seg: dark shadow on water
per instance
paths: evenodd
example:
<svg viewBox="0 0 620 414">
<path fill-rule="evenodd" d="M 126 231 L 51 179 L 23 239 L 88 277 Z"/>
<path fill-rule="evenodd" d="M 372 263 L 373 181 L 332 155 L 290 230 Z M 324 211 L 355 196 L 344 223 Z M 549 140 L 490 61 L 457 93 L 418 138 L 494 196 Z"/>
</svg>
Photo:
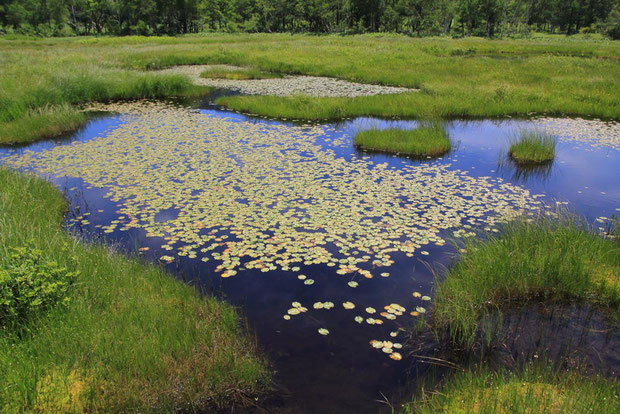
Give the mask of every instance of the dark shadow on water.
<svg viewBox="0 0 620 414">
<path fill-rule="evenodd" d="M 497 166 L 497 170 L 502 176 L 509 177 L 514 183 L 544 182 L 550 178 L 554 165 L 553 161 L 543 163 L 529 164 L 516 163 L 511 159 L 499 159 Z"/>
</svg>

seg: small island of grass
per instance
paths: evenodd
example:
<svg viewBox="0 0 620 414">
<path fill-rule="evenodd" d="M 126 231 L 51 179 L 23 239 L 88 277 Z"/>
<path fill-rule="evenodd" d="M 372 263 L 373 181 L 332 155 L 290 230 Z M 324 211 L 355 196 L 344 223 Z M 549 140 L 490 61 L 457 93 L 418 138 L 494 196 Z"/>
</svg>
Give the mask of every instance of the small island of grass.
<svg viewBox="0 0 620 414">
<path fill-rule="evenodd" d="M 412 130 L 408 130 L 393 128 L 381 130 L 377 129 L 372 129 L 358 132 L 354 139 L 354 146 L 368 150 L 382 152 L 397 153 L 417 157 L 432 157 L 442 155 L 451 150 L 451 142 L 445 129 L 438 125 L 434 124 L 424 125 Z"/>
<path fill-rule="evenodd" d="M 584 301 L 610 310 L 610 316 L 617 315 L 620 303 L 620 242 L 613 235 L 605 237 L 594 232 L 590 227 L 574 217 L 562 217 L 556 220 L 550 218 L 524 219 L 507 224 L 499 236 L 490 236 L 485 240 L 465 241 L 465 251 L 460 260 L 448 272 L 444 280 L 437 284 L 433 322 L 438 331 L 446 332 L 453 342 L 473 346 L 486 316 L 508 304 L 518 302 L 524 303 L 532 299 L 545 300 Z"/>
<path fill-rule="evenodd" d="M 215 66 L 202 71 L 199 77 L 213 79 L 238 80 L 251 80 L 264 79 L 281 78 L 283 75 L 279 73 L 264 71 L 253 68 L 240 68 L 220 66 Z"/>
<path fill-rule="evenodd" d="M 510 157 L 518 164 L 542 164 L 552 161 L 555 157 L 557 139 L 550 134 L 542 130 L 537 129 L 521 130 L 519 136 L 511 142 L 509 153 Z"/>
</svg>

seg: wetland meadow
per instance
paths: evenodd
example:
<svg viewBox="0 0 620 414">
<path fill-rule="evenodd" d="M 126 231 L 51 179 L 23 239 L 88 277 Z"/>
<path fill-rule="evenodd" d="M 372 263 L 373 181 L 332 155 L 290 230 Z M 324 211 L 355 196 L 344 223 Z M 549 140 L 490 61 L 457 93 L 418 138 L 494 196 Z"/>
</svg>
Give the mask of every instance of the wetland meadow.
<svg viewBox="0 0 620 414">
<path fill-rule="evenodd" d="M 616 413 L 620 411 L 620 84 L 620 43 L 611 40 L 550 36 L 529 39 L 417 38 L 400 35 L 201 34 L 167 37 L 0 38 L 0 412 L 37 412 L 464 413 L 527 412 Z"/>
</svg>

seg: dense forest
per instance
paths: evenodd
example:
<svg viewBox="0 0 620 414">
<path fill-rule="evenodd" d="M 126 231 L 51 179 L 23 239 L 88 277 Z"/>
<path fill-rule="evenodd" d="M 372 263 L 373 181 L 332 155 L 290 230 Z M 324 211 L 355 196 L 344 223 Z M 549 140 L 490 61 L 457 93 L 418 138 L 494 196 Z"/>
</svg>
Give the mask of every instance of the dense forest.
<svg viewBox="0 0 620 414">
<path fill-rule="evenodd" d="M 126 35 L 130 34 L 155 35 L 216 31 L 233 32 L 299 32 L 332 33 L 395 32 L 419 36 L 436 35 L 502 37 L 527 34 L 532 31 L 571 34 L 583 32 L 599 32 L 614 38 L 620 38 L 620 0 L 0 0 L 0 32 L 50 36 L 101 34 Z"/>
</svg>

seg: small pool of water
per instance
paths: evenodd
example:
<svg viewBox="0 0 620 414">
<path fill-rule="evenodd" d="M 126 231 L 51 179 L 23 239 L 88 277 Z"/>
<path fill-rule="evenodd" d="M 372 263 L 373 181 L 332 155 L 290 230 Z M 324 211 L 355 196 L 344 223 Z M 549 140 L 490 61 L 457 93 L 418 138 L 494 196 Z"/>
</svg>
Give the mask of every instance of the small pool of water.
<svg viewBox="0 0 620 414">
<path fill-rule="evenodd" d="M 368 128 L 416 128 L 416 121 L 390 121 L 362 118 L 323 124 L 283 122 L 250 117 L 215 108 L 206 102 L 189 106 L 176 103 L 118 104 L 107 108 L 121 112 L 93 119 L 86 127 L 68 137 L 17 148 L 0 149 L 0 163 L 44 175 L 64 191 L 72 206 L 66 224 L 74 231 L 121 246 L 125 251 L 162 264 L 181 278 L 240 307 L 258 341 L 274 365 L 283 398 L 275 403 L 284 412 L 376 412 L 390 407 L 379 401 L 404 394 L 432 368 L 433 344 L 417 349 L 412 356 L 406 333 L 432 306 L 434 270 L 450 264 L 455 254 L 449 240 L 498 230 L 502 221 L 520 214 L 532 214 L 545 205 L 552 211 L 557 204 L 583 215 L 601 227 L 620 210 L 620 142 L 618 125 L 582 120 L 547 120 L 449 121 L 446 126 L 455 148 L 439 159 L 415 160 L 397 156 L 360 152 L 351 145 L 356 131 Z M 552 122 L 572 127 L 560 129 L 557 159 L 546 169 L 535 171 L 518 169 L 505 156 L 510 137 L 520 128 Z M 605 351 L 620 346 L 618 331 L 597 334 L 594 328 L 584 343 Z M 389 340 L 404 346 L 389 354 L 370 346 L 370 340 Z M 397 352 L 403 359 L 389 357 Z M 349 301 L 355 309 L 344 308 Z"/>
</svg>

